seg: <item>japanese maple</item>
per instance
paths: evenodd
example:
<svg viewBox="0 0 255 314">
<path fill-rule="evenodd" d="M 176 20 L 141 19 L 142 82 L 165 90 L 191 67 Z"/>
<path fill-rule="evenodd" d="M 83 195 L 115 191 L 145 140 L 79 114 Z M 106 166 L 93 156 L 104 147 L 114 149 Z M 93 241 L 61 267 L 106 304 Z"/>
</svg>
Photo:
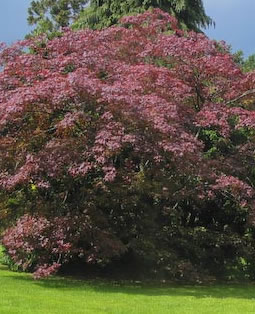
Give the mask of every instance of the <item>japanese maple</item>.
<svg viewBox="0 0 255 314">
<path fill-rule="evenodd" d="M 167 270 L 175 277 L 181 277 L 193 270 L 197 275 L 203 267 L 210 273 L 208 258 L 212 249 L 220 251 L 220 259 L 215 258 L 214 266 L 240 257 L 243 253 L 246 239 L 244 235 L 248 227 L 252 229 L 254 209 L 254 137 L 255 115 L 254 111 L 255 73 L 244 74 L 234 62 L 225 44 L 210 40 L 205 35 L 178 30 L 176 19 L 156 9 L 140 15 L 126 17 L 121 20 L 123 26 L 115 26 L 99 31 L 85 30 L 74 32 L 66 29 L 62 36 L 49 41 L 43 38 L 23 41 L 1 51 L 0 58 L 3 69 L 0 74 L 0 184 L 4 194 L 2 207 L 7 208 L 5 219 L 10 221 L 14 210 L 19 222 L 4 233 L 2 241 L 12 258 L 25 269 L 32 266 L 27 257 L 33 254 L 33 267 L 36 277 L 50 274 L 72 259 L 83 258 L 84 262 L 107 263 L 114 257 L 130 252 L 150 261 L 150 268 Z M 23 201 L 17 202 L 15 209 L 8 207 L 8 199 L 20 197 Z M 49 236 L 56 225 L 57 236 Z M 225 245 L 232 247 L 231 253 L 226 253 Z M 84 228 L 84 214 L 87 222 Z"/>
</svg>

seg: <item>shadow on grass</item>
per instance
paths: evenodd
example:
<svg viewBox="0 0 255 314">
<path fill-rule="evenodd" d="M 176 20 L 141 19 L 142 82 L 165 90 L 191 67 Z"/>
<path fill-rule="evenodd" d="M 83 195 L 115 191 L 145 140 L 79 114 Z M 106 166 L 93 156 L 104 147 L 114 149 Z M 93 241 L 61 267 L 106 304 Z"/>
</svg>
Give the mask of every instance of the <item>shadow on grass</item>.
<svg viewBox="0 0 255 314">
<path fill-rule="evenodd" d="M 119 281 L 110 281 L 99 279 L 92 280 L 84 279 L 78 279 L 63 277 L 53 277 L 41 280 L 33 280 L 31 275 L 24 274 L 16 275 L 14 272 L 11 276 L 3 275 L 15 281 L 20 281 L 29 282 L 33 285 L 39 286 L 48 289 L 53 289 L 70 290 L 79 292 L 92 291 L 105 294 L 114 293 L 120 293 L 134 295 L 179 297 L 183 296 L 186 297 L 188 296 L 196 298 L 217 298 L 222 299 L 226 298 L 247 299 L 255 299 L 255 284 L 251 283 L 225 284 L 201 285 L 188 285 L 171 283 L 145 282 Z"/>
</svg>

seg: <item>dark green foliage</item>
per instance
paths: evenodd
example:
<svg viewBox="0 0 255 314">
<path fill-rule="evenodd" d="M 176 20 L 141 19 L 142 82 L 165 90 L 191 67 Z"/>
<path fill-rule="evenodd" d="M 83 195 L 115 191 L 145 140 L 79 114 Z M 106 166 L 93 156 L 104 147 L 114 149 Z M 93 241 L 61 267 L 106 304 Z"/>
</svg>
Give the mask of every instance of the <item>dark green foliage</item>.
<svg viewBox="0 0 255 314">
<path fill-rule="evenodd" d="M 200 31 L 201 29 L 213 24 L 212 19 L 206 15 L 202 0 L 126 0 L 122 1 L 114 0 L 90 0 L 90 6 L 83 11 L 78 19 L 73 26 L 77 29 L 89 27 L 95 29 L 99 29 L 113 25 L 118 23 L 118 20 L 123 16 L 143 12 L 151 8 L 159 8 L 175 16 L 183 27 L 197 31 Z"/>
<path fill-rule="evenodd" d="M 49 34 L 49 37 L 54 37 L 58 35 L 61 27 L 66 27 L 70 25 L 73 20 L 77 17 L 81 10 L 85 7 L 89 0 L 38 0 L 32 1 L 28 11 L 28 16 L 27 20 L 30 25 L 36 25 L 36 28 L 32 31 L 31 35 L 34 36 L 43 33 Z"/>
</svg>

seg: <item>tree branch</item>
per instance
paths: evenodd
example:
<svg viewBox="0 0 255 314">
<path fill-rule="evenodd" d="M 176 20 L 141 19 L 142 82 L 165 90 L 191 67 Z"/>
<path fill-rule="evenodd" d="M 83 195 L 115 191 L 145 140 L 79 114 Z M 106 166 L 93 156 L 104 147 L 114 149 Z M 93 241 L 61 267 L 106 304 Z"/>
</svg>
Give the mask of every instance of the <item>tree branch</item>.
<svg viewBox="0 0 255 314">
<path fill-rule="evenodd" d="M 243 98 L 248 95 L 253 94 L 255 94 L 255 89 L 250 89 L 252 90 L 249 90 L 237 97 L 227 102 L 226 101 L 226 105 L 233 103 Z"/>
</svg>

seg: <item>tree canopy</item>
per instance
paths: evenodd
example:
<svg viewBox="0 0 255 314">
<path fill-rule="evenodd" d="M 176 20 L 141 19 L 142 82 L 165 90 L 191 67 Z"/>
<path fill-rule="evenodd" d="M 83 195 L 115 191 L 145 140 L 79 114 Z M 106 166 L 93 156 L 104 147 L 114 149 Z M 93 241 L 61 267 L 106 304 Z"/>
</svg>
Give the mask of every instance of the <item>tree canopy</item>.
<svg viewBox="0 0 255 314">
<path fill-rule="evenodd" d="M 36 25 L 36 28 L 32 31 L 32 35 L 37 35 L 41 33 L 56 34 L 58 30 L 62 27 L 66 27 L 71 25 L 72 21 L 76 19 L 81 11 L 86 5 L 90 0 L 36 0 L 31 2 L 30 6 L 28 9 L 28 16 L 27 20 L 30 25 Z"/>
<path fill-rule="evenodd" d="M 78 29 L 89 27 L 98 29 L 116 24 L 120 18 L 126 15 L 143 12 L 150 8 L 159 8 L 175 16 L 183 27 L 197 31 L 214 23 L 212 19 L 206 15 L 202 0 L 126 0 L 122 1 L 112 0 L 40 0 L 33 0 L 28 10 L 28 23 L 37 27 L 29 34 L 34 36 L 43 33 L 47 33 L 51 38 L 59 34 L 60 28 L 70 26 L 74 21 L 73 28 Z"/>
<path fill-rule="evenodd" d="M 94 28 L 101 28 L 110 26 L 117 23 L 120 18 L 126 15 L 143 12 L 151 8 L 158 8 L 176 17 L 180 24 L 185 27 L 196 31 L 200 31 L 200 29 L 213 24 L 212 19 L 206 15 L 202 0 L 126 0 L 122 1 L 114 0 L 90 0 L 90 6 L 82 12 L 80 16 L 73 26 L 76 28 L 83 28 L 87 27 Z"/>
<path fill-rule="evenodd" d="M 255 70 L 255 54 L 253 54 L 249 56 L 246 58 L 245 59 L 244 54 L 242 50 L 240 50 L 233 54 L 235 62 L 242 68 L 244 72 L 249 72 Z"/>
<path fill-rule="evenodd" d="M 254 279 L 254 233 L 255 133 L 255 72 L 243 73 L 223 44 L 210 40 L 201 33 L 180 31 L 177 27 L 177 19 L 158 9 L 135 16 L 126 17 L 121 20 L 121 25 L 95 31 L 88 29 L 75 32 L 68 30 L 60 37 L 52 40 L 32 39 L 21 42 L 0 51 L 0 63 L 3 67 L 0 77 L 0 204 L 1 224 L 8 227 L 1 240 L 12 260 L 26 270 L 33 271 L 36 278 L 54 273 L 63 265 L 78 260 L 85 266 L 94 263 L 103 267 L 117 260 L 128 263 L 134 261 L 153 276 L 166 278 L 199 280 L 205 276 L 228 276 L 229 272 L 246 271 Z"/>
</svg>

